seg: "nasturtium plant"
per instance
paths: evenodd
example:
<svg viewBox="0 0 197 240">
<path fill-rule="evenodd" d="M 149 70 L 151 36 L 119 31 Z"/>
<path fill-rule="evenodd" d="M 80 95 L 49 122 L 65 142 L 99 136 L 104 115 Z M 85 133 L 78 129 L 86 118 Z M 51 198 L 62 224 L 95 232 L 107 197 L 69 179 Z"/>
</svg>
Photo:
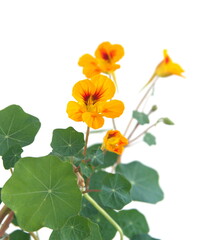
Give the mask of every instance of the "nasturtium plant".
<svg viewBox="0 0 197 240">
<path fill-rule="evenodd" d="M 90 54 L 85 54 L 80 58 L 78 63 L 83 69 L 83 74 L 88 78 L 77 82 L 73 85 L 72 94 L 74 99 L 67 102 L 66 111 L 69 118 L 84 125 L 80 132 L 76 130 L 71 126 L 65 126 L 65 128 L 56 128 L 52 133 L 51 150 L 43 156 L 37 156 L 36 150 L 33 156 L 27 156 L 24 147 L 32 143 L 41 125 L 38 118 L 25 112 L 19 105 L 11 105 L 0 111 L 0 152 L 5 170 L 11 175 L 4 184 L 0 184 L 0 239 L 8 240 L 42 240 L 38 233 L 33 233 L 44 227 L 51 230 L 49 240 L 111 240 L 115 237 L 123 240 L 124 236 L 133 240 L 159 240 L 150 236 L 148 222 L 143 214 L 136 209 L 130 209 L 130 202 L 136 201 L 155 204 L 163 199 L 164 195 L 159 183 L 159 175 L 156 170 L 145 165 L 147 159 L 142 159 L 143 163 L 127 158 L 124 163 L 124 151 L 128 151 L 140 137 L 150 146 L 156 144 L 156 138 L 148 131 L 162 121 L 166 126 L 175 124 L 168 118 L 161 118 L 154 123 L 149 116 L 157 110 L 157 105 L 145 109 L 152 91 L 156 89 L 156 79 L 175 75 L 182 76 L 183 69 L 169 57 L 167 50 L 164 50 L 164 58 L 156 67 L 151 77 L 141 90 L 145 91 L 137 106 L 133 111 L 128 123 L 121 122 L 121 128 L 125 126 L 125 132 L 120 132 L 116 119 L 121 116 L 127 106 L 120 99 L 114 100 L 114 96 L 117 91 L 117 80 L 115 74 L 116 70 L 120 68 L 119 62 L 124 55 L 124 48 L 119 44 L 112 44 L 106 41 L 100 44 L 95 51 L 94 57 Z M 105 118 L 111 119 L 111 128 L 103 128 Z M 92 136 L 96 136 L 96 142 L 90 142 Z M 10 231 L 9 227 L 12 222 L 15 230 Z"/>
</svg>

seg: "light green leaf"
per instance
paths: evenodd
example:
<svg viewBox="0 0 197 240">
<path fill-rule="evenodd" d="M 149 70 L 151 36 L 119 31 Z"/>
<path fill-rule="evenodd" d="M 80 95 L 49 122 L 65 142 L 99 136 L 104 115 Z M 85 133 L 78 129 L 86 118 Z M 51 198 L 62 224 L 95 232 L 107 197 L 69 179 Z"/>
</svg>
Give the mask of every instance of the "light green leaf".
<svg viewBox="0 0 197 240">
<path fill-rule="evenodd" d="M 77 184 L 76 177 L 73 171 L 73 167 L 70 163 L 61 161 L 57 156 L 49 156 L 37 158 L 31 158 L 29 157 L 21 159 L 16 163 L 14 172 L 11 178 L 7 181 L 2 190 L 2 199 L 5 204 L 15 212 L 19 226 L 26 231 L 35 231 L 44 226 L 49 228 L 56 229 L 62 227 L 69 217 L 76 215 L 80 210 L 82 196 Z"/>
<path fill-rule="evenodd" d="M 143 113 L 144 112 L 133 111 L 133 118 L 137 120 L 140 125 L 143 125 L 149 123 L 149 119 L 147 114 Z"/>
<path fill-rule="evenodd" d="M 13 232 L 9 235 L 9 240 L 30 240 L 30 234 L 24 232 L 20 230 L 17 230 Z"/>
<path fill-rule="evenodd" d="M 149 228 L 146 220 L 143 214 L 142 214 L 138 211 L 134 209 L 130 210 L 123 210 L 119 212 L 118 213 L 118 222 L 120 226 L 123 230 L 124 235 L 128 237 L 129 238 L 133 239 L 133 236 L 139 234 L 147 233 L 149 232 Z"/>
<path fill-rule="evenodd" d="M 147 143 L 149 146 L 154 145 L 156 145 L 156 140 L 155 136 L 150 133 L 146 133 L 144 136 L 143 141 Z"/>
<path fill-rule="evenodd" d="M 131 239 L 134 240 L 160 240 L 158 239 L 153 238 L 147 234 L 139 234 L 141 235 L 136 235 Z"/>
<path fill-rule="evenodd" d="M 169 125 L 174 125 L 174 123 L 168 118 L 162 118 L 158 121 L 162 121 L 164 124 Z"/>
<path fill-rule="evenodd" d="M 84 147 L 85 142 L 84 141 L 84 137 L 83 133 L 77 132 L 74 128 L 70 127 L 66 128 L 68 129 L 56 129 L 53 131 L 53 135 L 51 145 L 52 149 L 53 147 L 53 152 L 54 152 L 63 156 L 72 156 L 78 154 L 80 150 Z"/>
<path fill-rule="evenodd" d="M 132 185 L 131 192 L 132 200 L 146 202 L 151 203 L 155 203 L 162 200 L 163 198 L 163 193 L 160 187 L 158 182 L 159 178 L 158 173 L 153 169 L 144 165 L 137 161 L 135 161 L 128 164 L 119 164 L 116 169 L 116 172 L 124 176 Z"/>
<path fill-rule="evenodd" d="M 102 240 L 100 235 L 98 225 L 92 222 L 88 219 L 84 217 L 80 216 L 76 216 L 69 219 L 64 226 L 64 227 L 57 231 L 57 230 L 52 232 L 52 233 L 49 240 L 83 240 L 81 239 L 88 240 L 96 240 L 94 239 Z M 96 238 L 96 234 L 98 235 Z"/>
<path fill-rule="evenodd" d="M 114 174 L 108 173 L 108 175 L 104 178 L 102 183 L 101 190 L 98 194 L 100 199 L 103 206 L 108 207 L 114 209 L 121 209 L 127 204 L 131 202 L 131 195 L 130 191 L 131 189 L 131 185 L 129 181 L 126 178 L 119 174 Z"/>
<path fill-rule="evenodd" d="M 10 147 L 6 153 L 2 156 L 4 168 L 7 169 L 13 168 L 16 162 L 21 158 L 21 154 L 23 151 L 23 149 L 19 146 L 21 145 L 15 145 L 11 147 Z"/>
<path fill-rule="evenodd" d="M 0 111 L 0 155 L 2 156 L 11 147 L 18 144 L 22 147 L 26 146 L 32 143 L 40 127 L 40 123 L 38 119 L 35 117 L 24 112 L 22 108 L 16 105 L 12 105 Z"/>
</svg>

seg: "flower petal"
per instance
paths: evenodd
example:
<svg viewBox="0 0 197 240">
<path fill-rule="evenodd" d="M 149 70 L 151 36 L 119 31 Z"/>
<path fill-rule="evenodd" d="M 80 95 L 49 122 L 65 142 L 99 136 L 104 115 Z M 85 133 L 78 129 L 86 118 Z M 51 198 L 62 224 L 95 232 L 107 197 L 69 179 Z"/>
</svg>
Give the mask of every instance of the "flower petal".
<svg viewBox="0 0 197 240">
<path fill-rule="evenodd" d="M 84 113 L 85 109 L 86 108 L 82 106 L 76 102 L 72 101 L 69 101 L 67 105 L 67 107 L 66 112 L 68 113 L 68 117 L 75 121 L 82 121 L 82 114 Z"/>
<path fill-rule="evenodd" d="M 93 76 L 98 74 L 101 73 L 101 69 L 99 67 L 96 59 L 89 54 L 86 54 L 84 55 L 79 59 L 78 64 L 83 67 L 83 74 L 88 78 L 94 77 Z"/>
<path fill-rule="evenodd" d="M 84 102 L 88 101 L 89 97 L 95 93 L 95 88 L 94 84 L 89 80 L 87 78 L 86 80 L 82 80 L 77 82 L 74 86 L 72 92 L 73 97 L 79 102 Z"/>
<path fill-rule="evenodd" d="M 116 91 L 115 86 L 112 80 L 107 77 L 103 75 L 97 75 L 93 77 L 92 76 L 91 80 L 95 87 L 95 89 L 94 98 L 98 101 L 105 101 L 110 99 L 114 96 L 115 92 Z"/>
<path fill-rule="evenodd" d="M 97 129 L 102 127 L 104 123 L 104 120 L 102 116 L 97 113 L 88 112 L 84 112 L 86 113 L 83 113 L 82 118 L 85 123 L 90 127 L 94 129 Z"/>
<path fill-rule="evenodd" d="M 99 104 L 99 103 L 97 104 L 98 110 L 103 116 L 110 118 L 114 118 L 118 117 L 122 114 L 124 110 L 124 106 L 123 102 L 122 102 L 118 100 L 111 100 L 111 101 Z"/>
</svg>

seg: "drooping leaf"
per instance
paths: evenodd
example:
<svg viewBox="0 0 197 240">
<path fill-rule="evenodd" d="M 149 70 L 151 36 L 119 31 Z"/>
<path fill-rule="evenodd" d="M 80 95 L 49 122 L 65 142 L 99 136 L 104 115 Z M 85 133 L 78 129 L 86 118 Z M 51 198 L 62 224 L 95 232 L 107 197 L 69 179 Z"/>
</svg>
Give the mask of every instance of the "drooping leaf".
<svg viewBox="0 0 197 240">
<path fill-rule="evenodd" d="M 66 128 L 68 129 L 56 129 L 53 131 L 53 135 L 51 145 L 52 149 L 53 147 L 53 152 L 57 153 L 63 156 L 72 156 L 78 154 L 80 150 L 84 147 L 85 142 L 84 141 L 84 137 L 83 133 L 77 132 L 74 128 L 70 127 Z"/>
<path fill-rule="evenodd" d="M 76 215 L 80 211 L 81 203 L 81 193 L 77 185 L 76 177 L 73 171 L 72 165 L 66 162 L 61 161 L 57 156 L 49 156 L 37 158 L 31 158 L 29 157 L 21 159 L 16 163 L 14 172 L 11 178 L 7 181 L 2 190 L 2 199 L 5 204 L 15 212 L 18 222 L 20 227 L 27 231 L 35 231 L 44 226 L 54 229 L 62 227 L 69 217 Z"/>
<path fill-rule="evenodd" d="M 100 199 L 103 206 L 108 207 L 114 209 L 121 209 L 127 204 L 131 202 L 131 194 L 130 189 L 131 191 L 131 185 L 129 181 L 126 178 L 119 174 L 114 174 L 108 173 L 107 176 L 105 176 L 102 183 L 101 190 L 98 194 Z"/>
<path fill-rule="evenodd" d="M 162 200 L 163 198 L 163 193 L 160 187 L 158 182 L 159 178 L 158 173 L 153 169 L 144 165 L 137 161 L 135 161 L 128 164 L 119 164 L 116 169 L 116 172 L 122 175 L 129 180 L 132 185 L 131 192 L 132 200 L 146 202 L 151 203 L 155 203 Z"/>
<path fill-rule="evenodd" d="M 92 222 L 88 219 L 84 217 L 80 216 L 76 216 L 69 219 L 64 226 L 64 227 L 59 230 L 57 230 L 53 231 L 51 235 L 49 240 L 83 240 L 81 239 L 88 240 L 93 240 L 95 239 L 102 240 L 100 235 L 98 225 Z M 96 238 L 96 234 L 98 235 Z"/>
<path fill-rule="evenodd" d="M 99 161 L 103 161 L 104 162 L 96 167 L 99 169 L 106 168 L 110 166 L 113 166 L 116 162 L 118 158 L 118 155 L 115 153 L 107 151 L 105 151 L 104 153 L 103 151 L 104 158 L 103 160 L 99 160 Z M 95 144 L 91 146 L 90 146 L 87 151 L 88 152 L 95 152 L 101 149 L 101 144 Z M 101 156 L 100 156 L 101 158 L 103 157 Z"/>
<path fill-rule="evenodd" d="M 155 136 L 150 133 L 146 133 L 143 138 L 143 141 L 147 143 L 149 146 L 154 145 L 156 145 L 156 140 Z"/>
<path fill-rule="evenodd" d="M 23 150 L 20 145 L 15 145 L 11 147 L 10 147 L 6 153 L 2 156 L 4 167 L 5 169 L 9 169 L 14 167 L 15 163 L 21 158 L 21 154 L 23 151 Z"/>
<path fill-rule="evenodd" d="M 136 235 L 131 239 L 134 240 L 160 240 L 158 239 L 152 238 L 150 235 L 146 234 L 139 234 L 141 235 Z"/>
<path fill-rule="evenodd" d="M 137 120 L 140 125 L 143 125 L 149 123 L 149 118 L 147 114 L 143 113 L 144 112 L 133 111 L 133 118 Z"/>
<path fill-rule="evenodd" d="M 19 145 L 22 147 L 26 146 L 32 143 L 40 127 L 40 123 L 38 119 L 35 117 L 29 114 L 25 113 L 21 107 L 16 105 L 12 105 L 0 111 L 0 153 L 1 157 L 5 152 L 7 152 L 9 148 L 15 145 Z"/>
<path fill-rule="evenodd" d="M 13 232 L 9 235 L 9 240 L 30 240 L 30 234 L 25 232 L 21 230 L 17 230 Z"/>
<path fill-rule="evenodd" d="M 142 214 L 138 211 L 134 209 L 130 210 L 123 210 L 119 212 L 118 213 L 118 222 L 123 231 L 124 235 L 128 237 L 133 239 L 133 235 L 134 236 L 138 234 L 145 234 L 149 232 L 149 228 L 146 220 L 143 214 Z"/>
<path fill-rule="evenodd" d="M 174 123 L 168 118 L 162 118 L 158 121 L 162 121 L 164 124 L 169 125 L 174 125 Z"/>
</svg>

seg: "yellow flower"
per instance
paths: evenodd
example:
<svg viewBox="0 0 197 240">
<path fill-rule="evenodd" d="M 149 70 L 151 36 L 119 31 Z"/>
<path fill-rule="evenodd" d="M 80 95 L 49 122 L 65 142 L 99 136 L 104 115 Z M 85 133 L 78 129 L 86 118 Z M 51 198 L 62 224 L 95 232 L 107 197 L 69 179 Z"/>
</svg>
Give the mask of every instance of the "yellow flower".
<svg viewBox="0 0 197 240">
<path fill-rule="evenodd" d="M 182 76 L 183 78 L 182 72 L 184 72 L 184 71 L 180 65 L 176 63 L 175 64 L 169 56 L 167 52 L 167 50 L 164 50 L 163 52 L 164 58 L 162 62 L 156 67 L 155 74 L 156 75 L 160 77 L 167 77 L 171 75 L 175 75 Z"/>
<path fill-rule="evenodd" d="M 124 50 L 122 46 L 118 44 L 113 45 L 109 42 L 102 42 L 98 47 L 95 52 L 95 57 L 91 56 L 90 54 L 86 54 L 82 56 L 79 60 L 78 64 L 83 67 L 83 73 L 87 76 L 85 77 L 90 78 L 100 73 L 106 73 L 108 74 L 113 72 L 121 66 L 115 63 L 120 60 L 124 55 Z"/>
<path fill-rule="evenodd" d="M 86 79 L 78 82 L 74 85 L 72 93 L 73 97 L 77 100 L 77 102 L 73 101 L 68 102 L 67 106 L 67 110 L 68 116 L 72 119 L 76 121 L 84 121 L 88 126 L 92 128 L 97 129 L 102 127 L 104 123 L 103 117 L 114 118 L 119 117 L 123 113 L 124 109 L 124 105 L 121 101 L 117 100 L 109 100 L 114 96 L 115 92 L 115 86 L 113 82 L 108 77 L 101 75 L 96 75 L 90 80 Z"/>
<path fill-rule="evenodd" d="M 154 73 L 151 78 L 146 84 L 143 88 L 147 86 L 149 83 L 153 81 L 156 76 L 161 77 L 167 77 L 173 75 L 177 75 L 183 77 L 182 72 L 184 72 L 184 71 L 180 65 L 176 63 L 175 64 L 169 56 L 166 49 L 163 52 L 164 58 L 158 65 L 156 68 Z"/>
<path fill-rule="evenodd" d="M 106 149 L 107 150 L 115 153 L 121 155 L 123 151 L 125 146 L 128 145 L 128 140 L 117 130 L 109 130 L 106 134 L 103 140 L 102 149 L 102 150 Z"/>
</svg>

